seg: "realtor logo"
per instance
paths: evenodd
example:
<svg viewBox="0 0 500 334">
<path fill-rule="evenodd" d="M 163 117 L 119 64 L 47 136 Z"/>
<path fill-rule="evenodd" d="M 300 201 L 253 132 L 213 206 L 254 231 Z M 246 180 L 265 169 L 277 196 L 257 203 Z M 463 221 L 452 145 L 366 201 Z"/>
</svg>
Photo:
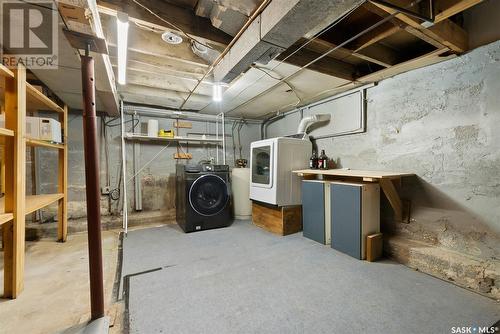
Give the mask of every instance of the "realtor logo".
<svg viewBox="0 0 500 334">
<path fill-rule="evenodd" d="M 32 0 L 28 2 L 17 0 L 0 0 L 1 4 L 0 9 L 1 20 L 0 29 L 0 45 L 3 47 L 0 49 L 2 64 L 10 68 L 15 68 L 19 62 L 31 69 L 53 69 L 57 68 L 58 41 L 58 10 L 54 1 Z"/>
</svg>

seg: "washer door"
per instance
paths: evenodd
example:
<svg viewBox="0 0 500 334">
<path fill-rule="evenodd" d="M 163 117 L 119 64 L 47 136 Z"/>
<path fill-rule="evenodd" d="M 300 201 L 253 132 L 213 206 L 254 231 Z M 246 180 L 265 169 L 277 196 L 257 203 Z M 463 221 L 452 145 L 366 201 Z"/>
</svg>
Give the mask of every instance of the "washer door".
<svg viewBox="0 0 500 334">
<path fill-rule="evenodd" d="M 229 197 L 227 186 L 224 180 L 219 176 L 210 174 L 206 174 L 196 179 L 191 186 L 189 192 L 189 201 L 192 208 L 195 211 L 199 214 L 205 216 L 212 216 L 218 214 L 226 207 Z"/>
</svg>

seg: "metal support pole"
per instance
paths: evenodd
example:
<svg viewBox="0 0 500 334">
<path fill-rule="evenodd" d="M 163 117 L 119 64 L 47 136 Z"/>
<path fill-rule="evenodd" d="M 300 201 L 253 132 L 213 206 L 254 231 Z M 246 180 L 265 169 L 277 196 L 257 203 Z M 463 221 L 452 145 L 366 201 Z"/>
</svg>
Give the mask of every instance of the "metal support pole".
<svg viewBox="0 0 500 334">
<path fill-rule="evenodd" d="M 141 178 L 136 174 L 139 169 L 140 152 L 141 146 L 140 142 L 133 142 L 133 165 L 134 185 L 134 195 L 135 211 L 142 211 L 142 195 Z M 131 116 L 134 126 L 137 122 L 140 128 L 140 116 L 135 114 Z M 135 126 L 133 127 L 133 132 L 136 133 Z"/>
<path fill-rule="evenodd" d="M 83 96 L 83 129 L 84 145 L 85 167 L 88 234 L 89 267 L 90 285 L 91 319 L 94 320 L 104 316 L 103 266 L 102 257 L 101 222 L 100 206 L 99 155 L 97 137 L 97 131 L 95 101 L 95 91 L 94 62 L 93 58 L 89 56 L 89 45 L 86 51 L 86 55 L 81 57 L 82 84 Z"/>
<path fill-rule="evenodd" d="M 219 115 L 217 115 L 216 118 L 215 131 L 216 129 L 216 138 L 218 141 L 219 137 L 219 128 L 218 121 Z M 217 142 L 216 145 L 216 163 L 219 164 L 219 142 Z"/>
<path fill-rule="evenodd" d="M 221 113 L 222 131 L 222 143 L 223 165 L 226 165 L 226 147 L 225 136 L 226 138 L 225 131 L 225 117 L 223 112 Z"/>
<path fill-rule="evenodd" d="M 121 139 L 122 161 L 122 168 L 123 186 L 122 201 L 123 205 L 122 208 L 123 226 L 125 234 L 129 233 L 128 232 L 128 210 L 127 189 L 127 182 L 128 184 L 126 169 L 127 169 L 126 162 L 126 156 L 125 133 L 125 123 L 123 107 L 123 101 L 120 101 L 121 128 Z"/>
</svg>

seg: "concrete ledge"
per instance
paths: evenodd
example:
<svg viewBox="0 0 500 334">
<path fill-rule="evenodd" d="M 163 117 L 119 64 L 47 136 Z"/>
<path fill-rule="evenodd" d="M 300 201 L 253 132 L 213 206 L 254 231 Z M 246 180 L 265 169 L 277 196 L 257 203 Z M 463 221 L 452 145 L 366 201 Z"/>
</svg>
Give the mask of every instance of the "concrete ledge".
<svg viewBox="0 0 500 334">
<path fill-rule="evenodd" d="M 447 281 L 491 298 L 500 299 L 500 261 L 494 260 L 487 260 L 476 258 L 422 242 L 401 237 L 389 236 L 384 242 L 384 251 L 388 256 L 409 267 Z"/>
<path fill-rule="evenodd" d="M 175 224 L 175 212 L 163 211 L 151 211 L 147 212 L 142 212 L 129 215 L 129 227 L 135 227 L 144 225 L 171 224 Z M 48 223 L 29 223 L 26 227 L 26 240 L 31 241 L 37 240 L 43 238 L 52 238 L 57 236 L 57 222 L 52 222 Z M 102 216 L 101 221 L 103 230 L 118 229 L 122 227 L 122 216 L 113 215 L 111 216 Z M 85 218 L 68 220 L 68 232 L 71 234 L 83 232 L 87 232 L 87 221 Z"/>
</svg>

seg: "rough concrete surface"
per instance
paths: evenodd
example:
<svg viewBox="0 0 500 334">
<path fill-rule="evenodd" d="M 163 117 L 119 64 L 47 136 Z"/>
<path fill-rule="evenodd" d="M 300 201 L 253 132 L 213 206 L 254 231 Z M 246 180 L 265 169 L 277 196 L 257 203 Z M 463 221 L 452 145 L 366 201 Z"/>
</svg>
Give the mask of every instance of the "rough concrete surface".
<svg viewBox="0 0 500 334">
<path fill-rule="evenodd" d="M 393 224 L 392 214 L 384 198 L 383 205 L 382 227 L 384 231 L 407 239 L 421 241 L 439 248 L 442 252 L 451 251 L 473 258 L 482 265 L 485 271 L 494 271 L 488 278 L 494 281 L 500 276 L 500 132 L 498 128 L 500 121 L 500 40 L 457 58 L 390 78 L 367 90 L 367 129 L 366 133 L 316 140 L 317 149 L 324 149 L 329 157 L 339 162 L 338 167 L 359 169 L 414 172 L 417 177 L 404 179 L 401 193 L 403 198 L 411 200 L 411 224 Z M 270 125 L 268 129 L 268 137 L 292 133 L 300 121 L 294 114 Z M 439 274 L 431 268 L 444 270 L 438 266 L 427 266 L 431 274 Z M 498 286 L 499 282 L 493 282 L 491 287 Z M 500 297 L 498 292 L 491 297 Z M 478 280 L 473 286 L 480 286 Z"/>
<path fill-rule="evenodd" d="M 80 323 L 88 321 L 90 317 L 90 305 L 88 267 L 87 234 L 82 234 L 69 235 L 67 243 L 59 243 L 51 239 L 45 239 L 35 242 L 28 242 L 26 253 L 25 286 L 23 293 L 16 300 L 0 299 L 0 333 L 11 334 L 38 333 L 42 334 L 58 332 Z M 112 294 L 116 271 L 119 240 L 117 231 L 106 231 L 102 234 L 103 240 L 104 281 L 106 310 L 110 311 L 111 322 L 114 323 L 117 312 L 112 302 Z M 0 276 L 0 287 L 3 287 L 3 267 Z M 3 251 L 0 261 L 3 266 Z"/>
<path fill-rule="evenodd" d="M 167 149 L 164 144 L 140 143 L 137 171 L 150 161 L 161 151 L 159 156 L 138 174 L 142 188 L 144 211 L 152 211 L 156 210 L 167 211 L 174 209 L 175 198 L 171 188 L 175 178 L 175 164 L 180 163 L 186 163 L 186 160 L 175 160 L 172 155 L 176 152 L 188 152 L 193 154 L 193 158 L 190 162 L 195 162 L 212 157 L 216 157 L 215 145 L 198 145 L 182 143 L 178 146 L 174 143 L 170 143 Z M 69 218 L 85 218 L 85 176 L 84 172 L 82 122 L 81 115 L 71 113 L 69 119 L 68 187 L 69 195 Z M 100 136 L 100 172 L 101 186 L 105 186 L 108 179 L 111 189 L 117 188 L 122 183 L 121 176 L 121 143 L 119 121 L 109 118 L 99 118 L 98 129 Z M 202 136 L 200 134 L 215 135 L 215 124 L 201 121 L 188 121 L 192 123 L 192 129 L 174 129 L 173 123 L 172 119 L 141 116 L 138 122 L 132 123 L 131 116 L 126 115 L 126 132 L 133 132 L 133 124 L 137 124 L 134 131 L 141 133 L 147 133 L 147 129 L 142 125 L 152 119 L 157 119 L 159 123 L 159 129 L 173 129 L 181 136 Z M 133 143 L 128 141 L 126 145 L 127 159 L 127 173 L 129 180 L 127 180 L 128 206 L 129 212 L 133 212 L 135 207 L 134 192 L 134 181 L 130 179 L 134 175 L 133 162 Z M 249 147 L 248 143 L 258 139 L 260 135 L 258 125 L 251 124 L 241 127 L 242 158 L 249 159 Z M 117 201 L 108 201 L 108 196 L 101 196 L 101 211 L 103 215 L 120 213 L 122 205 L 121 198 Z M 234 165 L 235 158 L 232 140 L 232 123 L 228 121 L 225 128 L 226 134 L 226 140 L 227 164 Z M 102 122 L 107 122 L 106 130 L 104 135 Z M 47 168 L 47 172 L 55 173 L 54 168 Z M 236 148 L 236 158 L 240 157 L 239 152 Z M 234 136 L 238 137 L 235 129 Z M 51 180 L 50 174 L 46 179 Z M 47 187 L 51 186 L 49 181 Z"/>
<path fill-rule="evenodd" d="M 267 232 L 245 221 L 238 221 L 228 228 L 185 234 L 176 226 L 167 226 L 130 232 L 123 242 L 123 275 L 129 275 L 128 301 L 130 333 L 379 333 L 450 333 L 453 326 L 492 326 L 500 316 L 500 305 L 492 300 L 391 261 L 369 262 L 358 260 L 303 237 L 301 233 L 281 237 Z M 160 270 L 144 272 L 156 268 Z"/>
</svg>

